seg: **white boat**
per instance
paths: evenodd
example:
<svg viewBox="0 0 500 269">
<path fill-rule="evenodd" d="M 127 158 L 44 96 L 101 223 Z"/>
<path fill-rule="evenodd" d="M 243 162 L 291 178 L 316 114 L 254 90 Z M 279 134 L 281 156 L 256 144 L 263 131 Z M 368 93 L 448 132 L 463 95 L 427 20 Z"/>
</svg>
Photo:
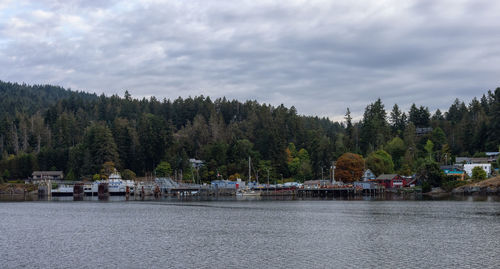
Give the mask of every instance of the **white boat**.
<svg viewBox="0 0 500 269">
<path fill-rule="evenodd" d="M 98 189 L 98 184 L 96 184 L 95 182 L 90 184 L 85 184 L 84 187 L 84 194 L 87 196 L 91 196 L 95 194 L 96 195 L 97 195 Z M 95 191 L 94 189 L 95 187 Z"/>
<path fill-rule="evenodd" d="M 118 172 L 115 172 L 110 175 L 107 181 L 110 195 L 125 195 L 127 192 L 127 188 L 129 194 L 133 194 L 134 190 L 135 184 L 132 180 L 123 180 Z"/>
<path fill-rule="evenodd" d="M 51 192 L 52 196 L 72 196 L 73 194 L 73 185 L 63 184 L 59 184 L 57 188 L 56 189 L 52 189 Z"/>
<path fill-rule="evenodd" d="M 251 162 L 251 158 L 249 155 L 248 163 L 248 167 L 249 171 L 248 176 L 248 184 L 246 188 L 244 189 L 239 189 L 236 191 L 236 195 L 239 196 L 260 196 L 261 194 L 261 192 L 257 190 L 253 190 L 248 186 L 253 185 L 254 187 L 259 184 L 258 183 L 254 184 L 251 181 L 251 166 L 252 168 Z"/>
<path fill-rule="evenodd" d="M 261 192 L 259 191 L 252 190 L 250 191 L 245 192 L 244 191 L 243 196 L 260 196 L 261 194 Z"/>
<path fill-rule="evenodd" d="M 98 190 L 99 184 L 103 183 L 107 183 L 108 187 L 109 195 L 114 196 L 122 195 L 126 195 L 128 190 L 129 194 L 133 195 L 135 190 L 135 182 L 131 180 L 123 180 L 118 172 L 115 171 L 115 173 L 112 173 L 107 180 L 101 180 L 96 181 L 91 184 L 84 185 L 84 191 L 85 195 L 89 196 L 94 195 L 98 195 Z"/>
<path fill-rule="evenodd" d="M 236 193 L 237 196 L 259 196 L 261 195 L 261 191 L 252 190 L 248 189 L 239 189 Z"/>
</svg>

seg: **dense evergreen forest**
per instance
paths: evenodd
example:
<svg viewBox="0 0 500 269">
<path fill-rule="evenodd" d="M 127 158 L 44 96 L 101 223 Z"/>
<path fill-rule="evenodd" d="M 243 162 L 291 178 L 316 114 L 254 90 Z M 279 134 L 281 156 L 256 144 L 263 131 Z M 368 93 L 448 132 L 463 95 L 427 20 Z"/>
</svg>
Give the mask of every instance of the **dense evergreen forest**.
<svg viewBox="0 0 500 269">
<path fill-rule="evenodd" d="M 366 107 L 362 120 L 353 122 L 348 108 L 343 123 L 333 122 L 328 119 L 298 115 L 295 107 L 273 106 L 250 101 L 242 102 L 223 98 L 214 100 L 203 96 L 175 100 L 135 99 L 126 91 L 124 97 L 89 94 L 47 85 L 30 85 L 0 82 L 0 179 L 17 179 L 29 177 L 33 170 L 63 170 L 69 179 L 91 178 L 100 173 L 105 162 L 111 162 L 121 171 L 143 175 L 153 172 L 159 164 L 170 166 L 166 172 L 183 176 L 184 180 L 212 181 L 219 175 L 225 178 L 248 177 L 248 157 L 252 158 L 254 177 L 267 178 L 268 170 L 272 178 L 293 178 L 300 181 L 330 176 L 332 162 L 347 151 L 365 156 L 366 163 L 376 174 L 394 172 L 408 175 L 417 172 L 431 162 L 435 164 L 451 163 L 455 156 L 479 156 L 486 151 L 497 151 L 500 144 L 500 88 L 490 91 L 466 104 L 458 99 L 454 101 L 446 112 L 436 111 L 432 114 L 427 107 L 414 105 L 405 113 L 396 104 L 388 111 L 380 99 Z M 195 172 L 189 162 L 190 158 L 202 159 L 205 165 Z"/>
</svg>

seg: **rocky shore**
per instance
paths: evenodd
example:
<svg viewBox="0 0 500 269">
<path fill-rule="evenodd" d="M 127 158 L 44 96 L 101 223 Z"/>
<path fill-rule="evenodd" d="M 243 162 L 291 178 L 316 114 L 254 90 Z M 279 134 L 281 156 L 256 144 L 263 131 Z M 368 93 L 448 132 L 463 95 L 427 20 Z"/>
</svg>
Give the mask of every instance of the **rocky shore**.
<svg viewBox="0 0 500 269">
<path fill-rule="evenodd" d="M 5 195 L 17 195 L 32 194 L 36 194 L 38 189 L 36 185 L 32 184 L 16 183 L 2 183 L 4 184 L 0 184 L 0 194 Z"/>
<path fill-rule="evenodd" d="M 452 190 L 453 195 L 454 194 L 487 194 L 496 195 L 500 194 L 500 177 L 494 177 L 496 178 L 492 178 L 478 182 L 472 183 L 462 186 L 456 188 Z"/>
</svg>

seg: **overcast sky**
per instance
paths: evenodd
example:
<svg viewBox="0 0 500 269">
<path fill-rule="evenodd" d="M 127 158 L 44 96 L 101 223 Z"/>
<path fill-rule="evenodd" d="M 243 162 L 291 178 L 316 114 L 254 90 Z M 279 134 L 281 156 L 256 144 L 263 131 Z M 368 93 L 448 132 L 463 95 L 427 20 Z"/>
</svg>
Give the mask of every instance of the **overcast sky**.
<svg viewBox="0 0 500 269">
<path fill-rule="evenodd" d="M 395 102 L 407 110 L 412 103 L 428 106 L 433 111 L 437 108 L 446 110 L 456 97 L 466 101 L 500 85 L 500 1 L 483 0 L 356 1 L 352 0 L 342 1 L 220 1 L 162 1 L 12 0 L 2 0 L 0 4 L 0 80 L 33 84 L 53 84 L 72 89 L 123 96 L 124 90 L 129 90 L 134 97 L 155 96 L 161 99 L 203 95 L 215 98 L 225 96 L 243 101 L 250 99 L 275 105 L 295 106 L 300 114 L 324 116 L 341 121 L 348 106 L 356 117 L 362 115 L 365 106 L 380 97 L 389 111 Z"/>
</svg>

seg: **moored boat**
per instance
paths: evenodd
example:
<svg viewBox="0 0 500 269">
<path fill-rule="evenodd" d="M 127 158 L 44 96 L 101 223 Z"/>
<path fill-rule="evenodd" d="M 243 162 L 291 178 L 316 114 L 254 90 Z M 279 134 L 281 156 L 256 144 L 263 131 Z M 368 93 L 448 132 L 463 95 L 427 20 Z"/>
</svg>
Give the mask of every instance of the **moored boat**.
<svg viewBox="0 0 500 269">
<path fill-rule="evenodd" d="M 107 184 L 107 189 L 110 196 L 114 196 L 125 195 L 129 194 L 133 195 L 135 190 L 135 182 L 131 180 L 123 180 L 118 172 L 115 172 L 111 174 L 107 180 L 100 180 L 96 181 L 91 184 L 85 184 L 84 189 L 85 195 L 89 196 L 98 194 L 99 185 L 103 184 Z"/>
<path fill-rule="evenodd" d="M 239 189 L 236 193 L 237 196 L 259 196 L 261 195 L 261 191 L 252 190 L 248 189 L 247 190 L 241 189 Z"/>
<path fill-rule="evenodd" d="M 57 187 L 57 188 L 51 190 L 51 195 L 54 196 L 73 196 L 73 190 L 74 186 L 73 185 L 65 184 L 59 184 Z"/>
</svg>

